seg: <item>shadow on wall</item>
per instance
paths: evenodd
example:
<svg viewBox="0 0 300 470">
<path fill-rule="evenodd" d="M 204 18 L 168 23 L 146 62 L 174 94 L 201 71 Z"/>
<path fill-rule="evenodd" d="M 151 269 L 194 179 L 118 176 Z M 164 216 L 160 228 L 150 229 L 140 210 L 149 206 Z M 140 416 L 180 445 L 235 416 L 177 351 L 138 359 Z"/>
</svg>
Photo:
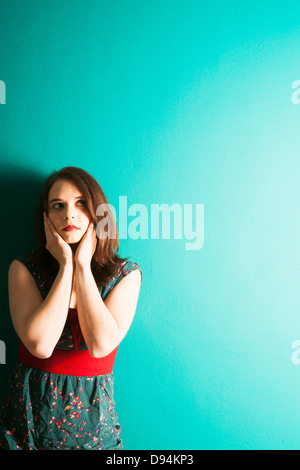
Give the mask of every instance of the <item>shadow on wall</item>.
<svg viewBox="0 0 300 470">
<path fill-rule="evenodd" d="M 41 190 L 46 177 L 42 174 L 28 168 L 16 167 L 1 165 L 0 176 L 0 188 L 1 210 L 2 229 L 0 232 L 2 252 L 0 267 L 0 292 L 2 308 L 0 318 L 0 340 L 5 343 L 6 355 L 6 364 L 0 364 L 0 400 L 2 399 L 11 370 L 18 357 L 19 341 L 12 324 L 9 310 L 8 289 L 8 269 L 14 258 L 37 246 L 37 243 L 34 236 L 34 219 Z"/>
</svg>

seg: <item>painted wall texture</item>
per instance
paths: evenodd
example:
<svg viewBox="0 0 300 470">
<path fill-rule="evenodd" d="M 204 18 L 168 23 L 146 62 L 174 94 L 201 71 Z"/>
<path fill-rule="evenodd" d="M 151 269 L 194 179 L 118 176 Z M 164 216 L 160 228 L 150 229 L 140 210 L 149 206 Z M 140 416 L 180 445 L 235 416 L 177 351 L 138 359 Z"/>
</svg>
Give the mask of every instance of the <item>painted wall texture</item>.
<svg viewBox="0 0 300 470">
<path fill-rule="evenodd" d="M 7 273 L 10 262 L 33 244 L 31 226 L 37 198 L 44 179 L 53 171 L 67 165 L 83 167 L 98 180 L 124 226 L 119 253 L 140 264 L 144 275 L 137 310 L 131 329 L 119 349 L 114 369 L 116 410 L 122 427 L 124 449 L 300 449 L 300 366 L 299 362 L 300 316 L 300 132 L 299 6 L 298 2 L 169 0 L 28 1 L 0 0 L 0 106 L 1 259 L 0 386 L 1 396 L 18 352 L 18 342 L 9 317 Z M 161 226 L 155 239 L 149 228 L 159 229 L 151 209 L 163 204 L 177 207 L 178 214 L 171 213 L 169 231 L 164 239 Z M 138 213 L 137 203 L 143 212 L 141 227 L 134 229 Z M 198 233 L 198 249 L 186 249 L 186 243 L 195 243 Z M 139 229 L 144 237 L 134 236 Z"/>
</svg>

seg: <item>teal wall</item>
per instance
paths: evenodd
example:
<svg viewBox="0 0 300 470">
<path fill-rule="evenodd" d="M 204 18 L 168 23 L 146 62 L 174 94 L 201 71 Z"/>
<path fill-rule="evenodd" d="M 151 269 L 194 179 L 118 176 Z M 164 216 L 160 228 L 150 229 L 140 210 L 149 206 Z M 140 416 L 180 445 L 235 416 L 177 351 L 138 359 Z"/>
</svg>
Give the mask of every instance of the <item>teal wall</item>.
<svg viewBox="0 0 300 470">
<path fill-rule="evenodd" d="M 119 350 L 115 366 L 115 396 L 125 449 L 300 449 L 300 365 L 292 359 L 292 343 L 300 338 L 300 138 L 300 104 L 292 101 L 292 83 L 300 78 L 299 51 L 299 2 L 167 0 L 30 1 L 0 0 L 0 79 L 6 84 L 6 105 L 0 105 L 1 244 L 2 248 L 0 339 L 6 343 L 7 365 L 0 365 L 1 394 L 17 354 L 17 342 L 9 318 L 7 294 L 7 271 L 10 261 L 32 243 L 30 224 L 41 185 L 50 172 L 67 165 L 83 167 L 96 177 L 112 205 L 118 210 L 119 195 L 127 195 L 128 205 L 139 203 L 151 210 L 151 204 L 204 204 L 205 222 L 205 241 L 202 250 L 185 250 L 186 239 L 125 239 L 120 241 L 120 253 L 139 263 L 143 271 L 143 280 L 135 319 Z"/>
</svg>

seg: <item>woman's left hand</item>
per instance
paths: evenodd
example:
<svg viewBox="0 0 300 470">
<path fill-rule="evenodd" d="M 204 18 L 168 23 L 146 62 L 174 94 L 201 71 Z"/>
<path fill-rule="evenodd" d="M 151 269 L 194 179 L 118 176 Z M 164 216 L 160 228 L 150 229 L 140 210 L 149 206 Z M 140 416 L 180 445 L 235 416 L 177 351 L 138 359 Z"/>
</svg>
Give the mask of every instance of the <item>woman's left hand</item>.
<svg viewBox="0 0 300 470">
<path fill-rule="evenodd" d="M 93 256 L 96 249 L 97 243 L 96 229 L 94 225 L 93 221 L 91 221 L 75 252 L 74 259 L 76 265 L 85 266 L 90 266 L 91 261 Z"/>
</svg>

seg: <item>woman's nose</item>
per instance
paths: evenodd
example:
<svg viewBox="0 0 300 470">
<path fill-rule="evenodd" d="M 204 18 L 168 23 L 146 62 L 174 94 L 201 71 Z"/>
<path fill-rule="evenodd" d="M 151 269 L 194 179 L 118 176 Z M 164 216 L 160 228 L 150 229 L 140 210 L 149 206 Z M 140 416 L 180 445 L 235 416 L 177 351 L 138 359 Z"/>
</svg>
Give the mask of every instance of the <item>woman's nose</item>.
<svg viewBox="0 0 300 470">
<path fill-rule="evenodd" d="M 74 209 L 68 208 L 66 208 L 64 216 L 64 219 L 67 220 L 67 219 L 71 220 L 75 218 Z"/>
</svg>

